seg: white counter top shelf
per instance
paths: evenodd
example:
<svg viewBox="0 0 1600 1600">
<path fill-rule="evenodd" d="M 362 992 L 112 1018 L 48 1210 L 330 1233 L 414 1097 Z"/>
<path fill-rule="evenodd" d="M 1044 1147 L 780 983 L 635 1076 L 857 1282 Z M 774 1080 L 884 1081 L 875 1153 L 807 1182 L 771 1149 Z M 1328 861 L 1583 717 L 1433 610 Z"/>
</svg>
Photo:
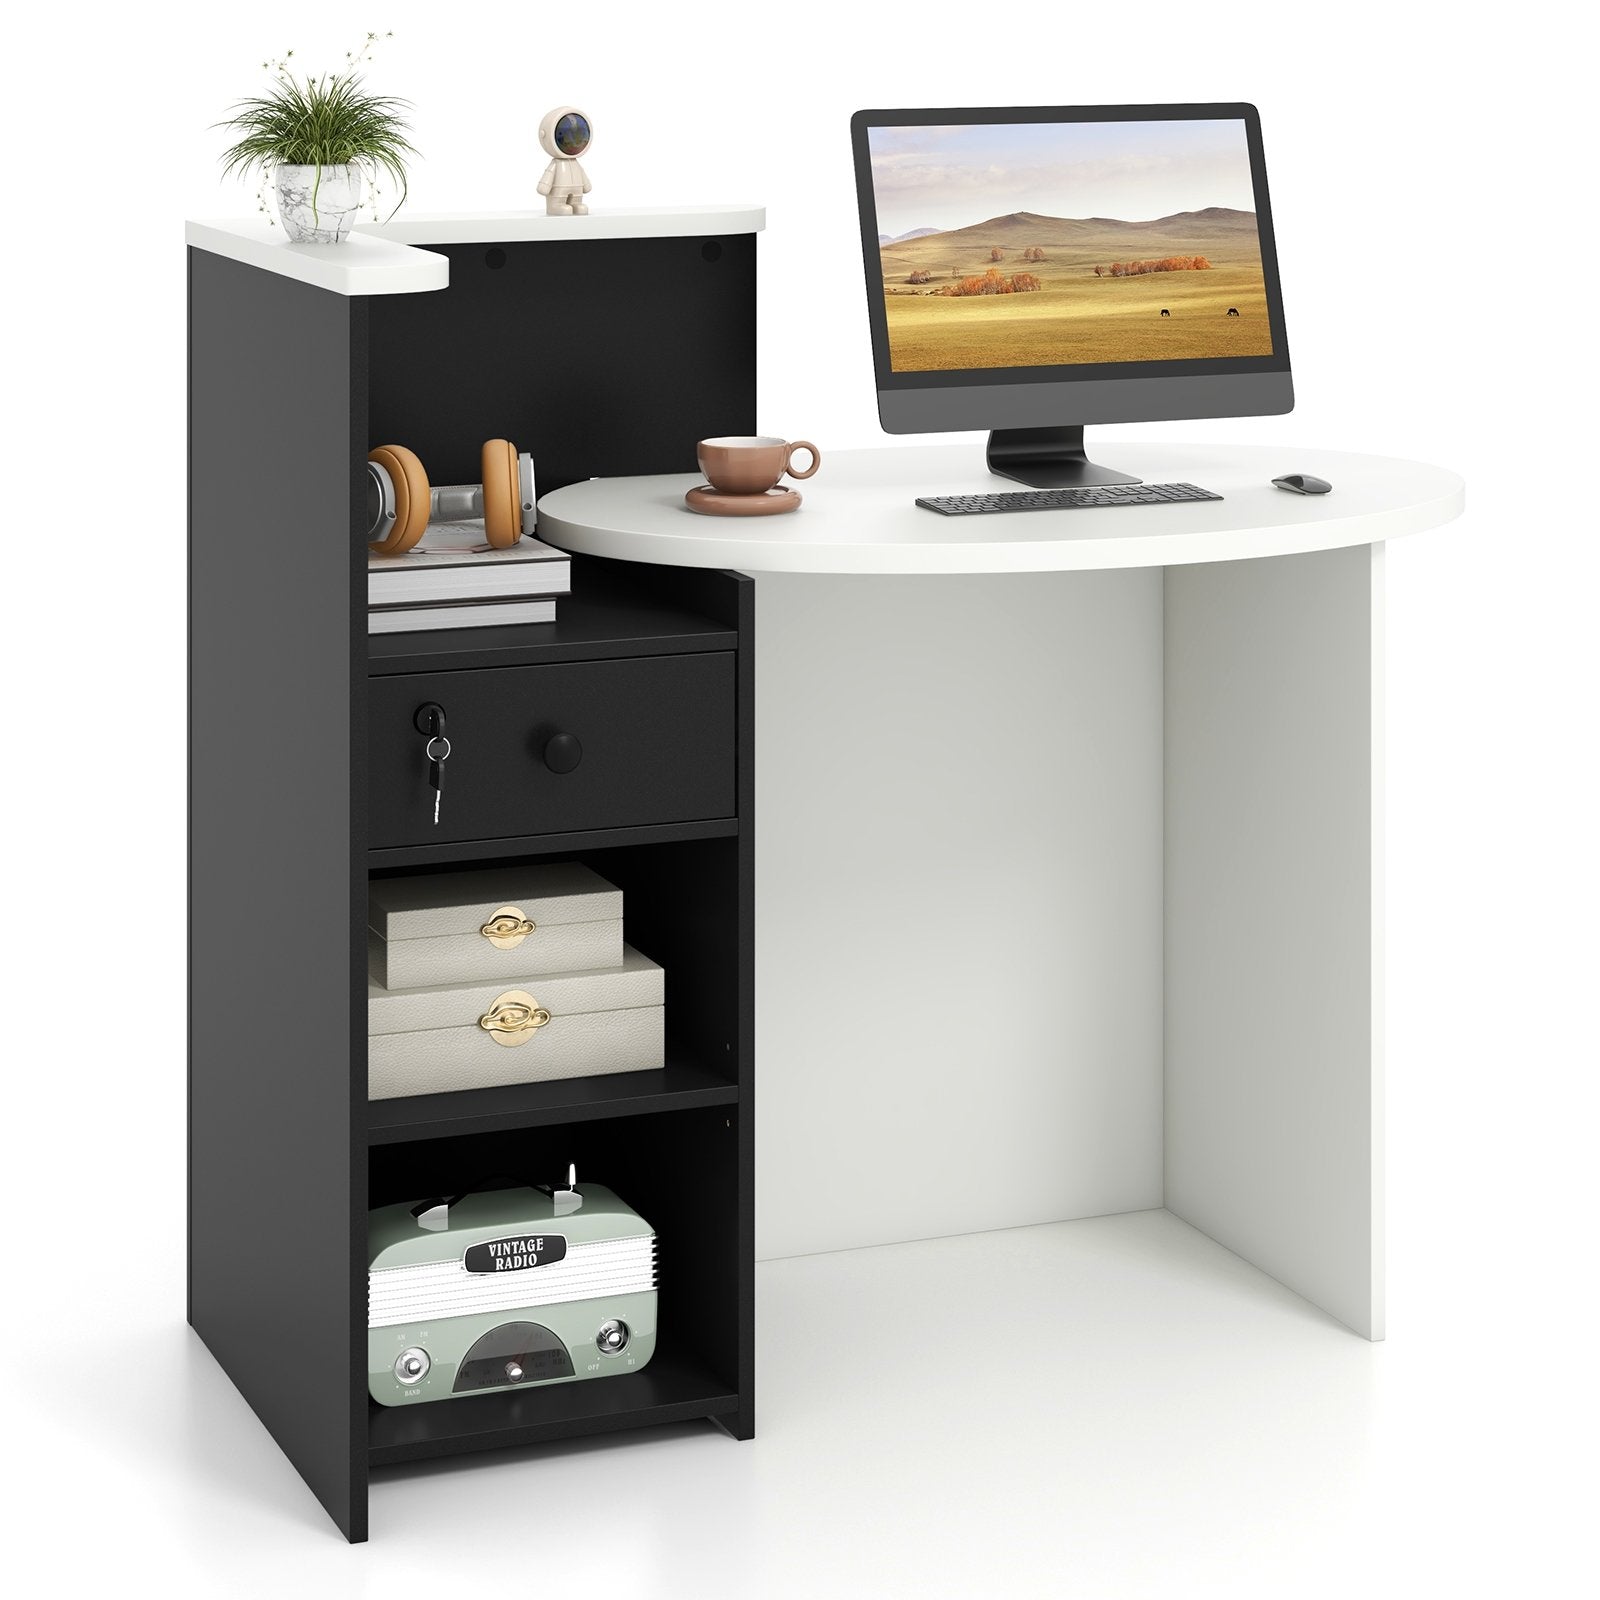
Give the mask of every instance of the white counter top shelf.
<svg viewBox="0 0 1600 1600">
<path fill-rule="evenodd" d="M 387 222 L 358 225 L 342 245 L 295 244 L 263 218 L 190 220 L 185 226 L 188 245 L 347 296 L 417 293 L 445 288 L 449 280 L 449 259 L 425 246 L 439 245 L 708 236 L 760 232 L 765 226 L 765 208 L 751 205 L 696 206 L 601 209 L 584 216 L 552 217 L 538 211 L 425 215 L 404 213 Z"/>
</svg>

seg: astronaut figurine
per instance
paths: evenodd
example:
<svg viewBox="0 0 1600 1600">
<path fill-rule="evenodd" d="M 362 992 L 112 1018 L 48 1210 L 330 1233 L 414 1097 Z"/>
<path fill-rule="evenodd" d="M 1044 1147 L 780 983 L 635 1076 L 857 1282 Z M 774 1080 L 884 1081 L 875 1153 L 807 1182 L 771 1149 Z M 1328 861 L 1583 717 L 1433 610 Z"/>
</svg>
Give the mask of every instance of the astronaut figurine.
<svg viewBox="0 0 1600 1600">
<path fill-rule="evenodd" d="M 539 139 L 542 147 L 552 158 L 537 186 L 537 192 L 545 196 L 548 215 L 585 215 L 589 210 L 582 197 L 589 192 L 591 185 L 577 157 L 587 149 L 592 139 L 591 125 L 587 117 L 575 108 L 563 105 L 547 113 L 539 125 Z"/>
</svg>

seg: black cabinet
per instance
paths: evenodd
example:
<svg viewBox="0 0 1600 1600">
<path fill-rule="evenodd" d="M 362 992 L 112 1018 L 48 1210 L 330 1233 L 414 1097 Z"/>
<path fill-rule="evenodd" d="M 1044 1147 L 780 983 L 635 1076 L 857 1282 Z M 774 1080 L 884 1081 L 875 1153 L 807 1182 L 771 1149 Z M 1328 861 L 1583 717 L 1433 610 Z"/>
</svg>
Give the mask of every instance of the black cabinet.
<svg viewBox="0 0 1600 1600">
<path fill-rule="evenodd" d="M 566 243 L 452 250 L 452 286 L 418 296 L 349 296 L 202 249 L 190 249 L 191 910 L 189 1320 L 347 1537 L 366 1538 L 368 1474 L 419 1459 L 706 1418 L 739 1439 L 753 1433 L 753 584 L 744 576 L 574 559 L 573 589 L 551 624 L 366 637 L 363 458 L 373 443 L 419 448 L 437 482 L 464 480 L 487 433 L 534 444 L 543 488 L 590 474 L 692 468 L 695 437 L 754 431 L 754 238 L 593 241 L 554 305 L 539 287 L 564 271 Z M 371 1102 L 366 1099 L 366 898 L 372 875 L 561 858 L 583 859 L 624 890 L 628 940 L 667 970 L 666 1066 L 645 1072 Z M 484 1171 L 556 1171 L 568 1161 L 630 1200 L 658 1231 L 662 1264 L 658 1350 L 640 1373 L 387 1411 L 366 1396 L 367 1211 L 374 1204 L 441 1193 Z M 649 293 L 609 296 L 612 277 L 647 286 L 663 272 L 685 298 L 670 314 L 694 326 L 690 382 L 642 381 L 633 354 L 653 347 L 663 304 Z M 471 359 L 470 405 L 413 352 L 417 338 L 464 361 L 484 317 L 510 321 L 539 360 Z M 444 707 L 451 746 L 436 827 L 417 707 Z M 244 982 L 257 1020 L 248 1028 L 219 1024 Z"/>
</svg>

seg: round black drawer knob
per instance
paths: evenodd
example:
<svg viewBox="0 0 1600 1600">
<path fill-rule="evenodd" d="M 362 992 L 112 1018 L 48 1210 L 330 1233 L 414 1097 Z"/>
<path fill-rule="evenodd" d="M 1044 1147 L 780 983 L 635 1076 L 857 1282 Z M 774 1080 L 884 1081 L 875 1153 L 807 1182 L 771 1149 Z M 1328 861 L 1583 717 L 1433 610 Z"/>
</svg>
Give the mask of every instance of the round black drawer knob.
<svg viewBox="0 0 1600 1600">
<path fill-rule="evenodd" d="M 543 759 L 548 769 L 557 774 L 568 774 L 575 770 L 581 762 L 583 752 L 581 743 L 576 736 L 566 733 L 561 733 L 552 737 L 544 746 Z"/>
</svg>

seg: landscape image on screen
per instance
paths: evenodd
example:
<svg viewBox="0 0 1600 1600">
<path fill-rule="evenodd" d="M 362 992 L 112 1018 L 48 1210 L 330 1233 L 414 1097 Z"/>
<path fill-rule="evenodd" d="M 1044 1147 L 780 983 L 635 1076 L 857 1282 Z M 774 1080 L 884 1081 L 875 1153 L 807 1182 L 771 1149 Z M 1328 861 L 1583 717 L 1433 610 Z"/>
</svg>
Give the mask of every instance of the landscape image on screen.
<svg viewBox="0 0 1600 1600">
<path fill-rule="evenodd" d="M 896 373 L 1263 356 L 1272 348 L 1245 124 L 1237 120 L 887 127 L 868 130 L 891 366 Z"/>
</svg>

